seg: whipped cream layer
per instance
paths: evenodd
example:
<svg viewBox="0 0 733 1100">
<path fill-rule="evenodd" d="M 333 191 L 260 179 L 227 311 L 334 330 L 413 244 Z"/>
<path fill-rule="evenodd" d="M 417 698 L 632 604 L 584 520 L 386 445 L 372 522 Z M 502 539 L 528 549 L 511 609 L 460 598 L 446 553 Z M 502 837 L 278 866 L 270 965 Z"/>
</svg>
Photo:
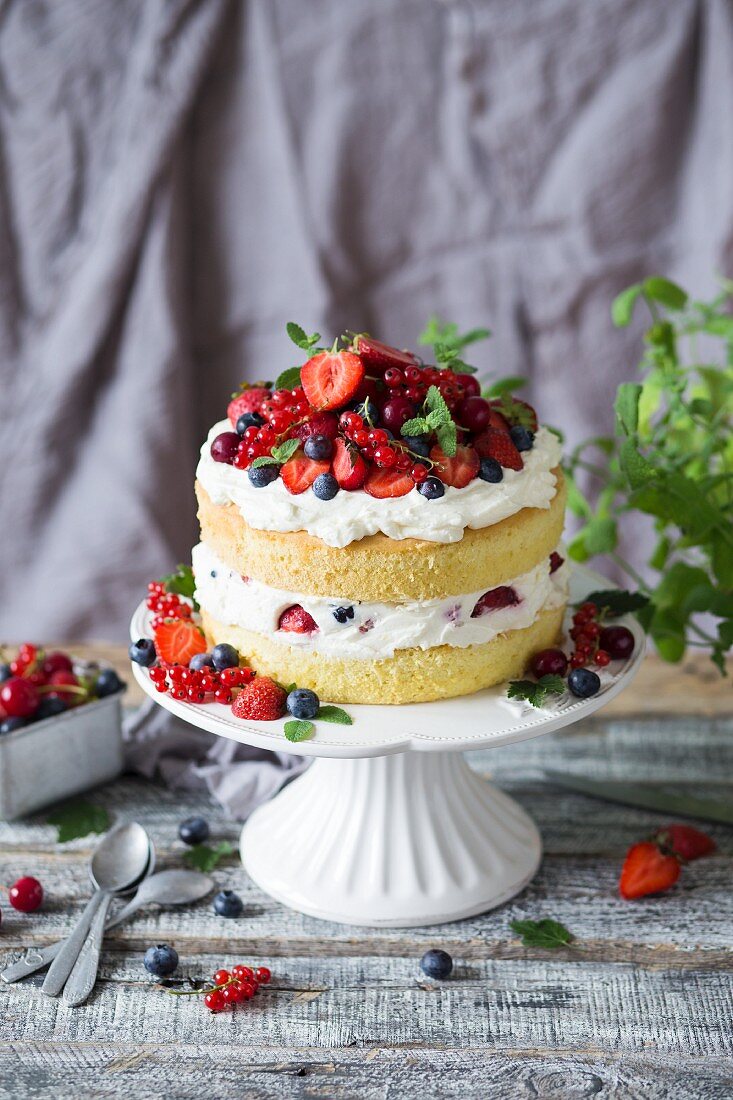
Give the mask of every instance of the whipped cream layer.
<svg viewBox="0 0 733 1100">
<path fill-rule="evenodd" d="M 280 478 L 263 488 L 255 488 L 250 482 L 246 471 L 213 460 L 210 454 L 211 441 L 221 433 L 232 429 L 227 420 L 214 425 L 202 450 L 196 476 L 213 502 L 219 505 L 234 503 L 248 525 L 257 529 L 286 532 L 305 531 L 333 547 L 343 547 L 366 536 L 380 532 L 395 540 L 413 538 L 442 543 L 459 542 L 466 528 L 478 529 L 493 525 L 525 508 L 548 508 L 556 492 L 556 479 L 552 471 L 561 461 L 561 443 L 547 428 L 539 427 L 532 450 L 523 453 L 524 468 L 520 471 L 505 469 L 503 480 L 496 485 L 477 478 L 463 489 L 446 486 L 443 498 L 430 501 L 414 490 L 399 498 L 375 499 L 362 490 L 340 492 L 330 501 L 321 500 L 310 490 L 298 495 L 290 494 Z"/>
<path fill-rule="evenodd" d="M 502 633 L 531 626 L 542 610 L 558 607 L 568 599 L 568 570 L 565 564 L 550 575 L 548 560 L 510 582 L 519 597 L 519 603 L 472 617 L 472 612 L 485 590 L 438 599 L 396 603 L 362 602 L 314 596 L 277 589 L 240 575 L 225 565 L 206 544 L 198 544 L 192 553 L 197 599 L 202 608 L 222 623 L 244 628 L 294 646 L 303 647 L 332 656 L 370 660 L 392 657 L 396 649 L 444 646 L 464 647 L 486 643 Z M 279 630 L 280 615 L 295 604 L 302 606 L 313 618 L 318 628 L 314 633 L 302 634 Z M 333 613 L 340 608 L 353 610 L 353 616 L 340 623 Z"/>
</svg>

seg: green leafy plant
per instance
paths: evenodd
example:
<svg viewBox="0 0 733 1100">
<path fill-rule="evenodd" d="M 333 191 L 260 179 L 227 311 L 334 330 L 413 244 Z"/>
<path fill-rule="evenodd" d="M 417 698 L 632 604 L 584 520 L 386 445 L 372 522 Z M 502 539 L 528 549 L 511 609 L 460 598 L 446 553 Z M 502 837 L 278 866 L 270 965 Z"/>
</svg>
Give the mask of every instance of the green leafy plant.
<svg viewBox="0 0 733 1100">
<path fill-rule="evenodd" d="M 460 334 L 456 323 L 441 323 L 436 316 L 432 315 L 418 341 L 424 346 L 432 346 L 436 364 L 443 368 L 449 369 L 457 373 L 476 373 L 476 368 L 465 361 L 462 357 L 465 348 L 476 342 L 484 340 L 491 336 L 491 331 L 486 328 L 476 328 Z"/>
<path fill-rule="evenodd" d="M 648 602 L 636 612 L 664 660 L 679 662 L 689 645 L 709 648 L 716 667 L 725 672 L 725 655 L 733 643 L 733 317 L 730 312 L 733 282 L 724 281 L 722 292 L 711 301 L 692 301 L 681 287 L 657 275 L 624 290 L 613 303 L 612 314 L 616 326 L 627 327 L 638 304 L 645 304 L 652 320 L 645 334 L 638 380 L 620 384 L 615 401 L 615 435 L 590 438 L 572 450 L 566 465 L 570 508 L 583 522 L 569 546 L 570 556 L 582 562 L 595 555 L 607 555 L 631 578 Z M 656 545 L 642 576 L 619 552 L 619 524 L 630 511 L 645 515 L 656 534 Z M 579 473 L 590 475 L 598 491 L 594 507 L 577 486 Z"/>
</svg>

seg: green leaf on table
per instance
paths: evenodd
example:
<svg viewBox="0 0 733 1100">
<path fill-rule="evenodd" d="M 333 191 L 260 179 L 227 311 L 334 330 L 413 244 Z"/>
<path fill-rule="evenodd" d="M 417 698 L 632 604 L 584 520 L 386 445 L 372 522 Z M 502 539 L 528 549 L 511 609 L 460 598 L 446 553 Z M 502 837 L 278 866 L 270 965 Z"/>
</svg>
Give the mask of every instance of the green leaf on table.
<svg viewBox="0 0 733 1100">
<path fill-rule="evenodd" d="M 633 312 L 634 306 L 642 292 L 642 288 L 641 284 L 634 284 L 621 292 L 614 300 L 612 306 L 612 315 L 613 323 L 618 327 L 627 327 L 630 323 Z"/>
<path fill-rule="evenodd" d="M 523 946 L 556 949 L 569 945 L 575 939 L 568 929 L 560 922 L 547 918 L 537 920 L 511 920 L 510 925 L 511 930 L 521 938 Z"/>
<path fill-rule="evenodd" d="M 284 728 L 284 734 L 287 740 L 291 742 L 300 742 L 311 737 L 315 729 L 313 722 L 306 720 L 290 720 L 285 723 Z"/>
<path fill-rule="evenodd" d="M 510 681 L 507 690 L 507 698 L 525 701 L 538 708 L 542 707 L 548 695 L 553 694 L 560 695 L 564 693 L 566 689 L 565 681 L 559 675 L 547 674 L 536 681 L 528 680 Z"/>
<path fill-rule="evenodd" d="M 287 369 L 279 374 L 275 382 L 275 389 L 285 389 L 292 390 L 301 385 L 301 367 L 293 367 Z"/>
<path fill-rule="evenodd" d="M 198 609 L 198 605 L 194 599 L 195 585 L 195 577 L 191 566 L 179 563 L 174 571 L 161 579 L 167 593 L 174 593 L 189 598 L 193 601 L 195 609 Z"/>
<path fill-rule="evenodd" d="M 353 720 L 349 714 L 340 707 L 333 705 L 322 705 L 319 710 L 316 716 L 317 719 L 333 723 L 347 725 L 353 725 Z"/>
<path fill-rule="evenodd" d="M 648 597 L 641 593 L 617 589 L 595 591 L 584 597 L 583 601 L 595 604 L 599 611 L 613 618 L 645 608 L 649 602 Z"/>
<path fill-rule="evenodd" d="M 57 826 L 58 831 L 57 842 L 62 843 L 91 834 L 100 834 L 106 832 L 110 826 L 110 816 L 107 810 L 103 808 L 82 800 L 77 800 L 65 804 L 46 817 L 49 824 Z"/>
<path fill-rule="evenodd" d="M 198 844 L 191 847 L 183 854 L 183 861 L 191 868 L 203 872 L 209 872 L 216 868 L 220 861 L 234 852 L 234 848 L 229 842 L 221 841 L 214 847 L 204 844 Z"/>
</svg>

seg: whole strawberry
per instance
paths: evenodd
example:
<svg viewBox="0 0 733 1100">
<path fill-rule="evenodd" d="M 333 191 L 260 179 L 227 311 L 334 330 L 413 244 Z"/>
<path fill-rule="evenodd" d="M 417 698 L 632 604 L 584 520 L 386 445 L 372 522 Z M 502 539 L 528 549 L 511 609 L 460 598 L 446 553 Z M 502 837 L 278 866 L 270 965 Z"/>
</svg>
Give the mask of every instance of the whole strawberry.
<svg viewBox="0 0 733 1100">
<path fill-rule="evenodd" d="M 282 717 L 285 713 L 285 705 L 287 694 L 281 687 L 268 677 L 257 677 L 254 681 L 245 687 L 238 696 L 232 706 L 232 711 L 236 717 L 246 719 L 262 721 L 271 721 Z"/>
<path fill-rule="evenodd" d="M 705 833 L 692 826 L 683 824 L 670 824 L 657 831 L 654 838 L 656 842 L 669 848 L 673 853 L 684 861 L 688 862 L 712 853 L 716 848 L 716 842 Z"/>
<path fill-rule="evenodd" d="M 270 390 L 261 383 L 250 385 L 243 382 L 239 391 L 233 395 L 227 409 L 227 415 L 232 427 L 236 428 L 237 421 L 245 413 L 258 412 L 262 402 L 270 396 Z"/>
</svg>

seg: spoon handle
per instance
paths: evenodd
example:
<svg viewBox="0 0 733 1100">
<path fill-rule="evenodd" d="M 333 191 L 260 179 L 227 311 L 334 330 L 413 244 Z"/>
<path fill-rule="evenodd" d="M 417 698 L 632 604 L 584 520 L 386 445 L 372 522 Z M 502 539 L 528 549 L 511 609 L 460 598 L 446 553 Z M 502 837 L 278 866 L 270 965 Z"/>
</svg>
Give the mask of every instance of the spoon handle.
<svg viewBox="0 0 733 1100">
<path fill-rule="evenodd" d="M 73 1008 L 80 1005 L 89 997 L 96 981 L 107 913 L 112 899 L 112 894 L 107 893 L 95 914 L 87 936 L 64 988 L 63 997 L 64 1002 Z"/>
<path fill-rule="evenodd" d="M 42 992 L 51 997 L 59 996 L 72 969 L 86 937 L 93 918 L 105 895 L 97 889 L 89 901 L 71 934 L 64 942 L 48 971 L 42 987 Z"/>
</svg>

